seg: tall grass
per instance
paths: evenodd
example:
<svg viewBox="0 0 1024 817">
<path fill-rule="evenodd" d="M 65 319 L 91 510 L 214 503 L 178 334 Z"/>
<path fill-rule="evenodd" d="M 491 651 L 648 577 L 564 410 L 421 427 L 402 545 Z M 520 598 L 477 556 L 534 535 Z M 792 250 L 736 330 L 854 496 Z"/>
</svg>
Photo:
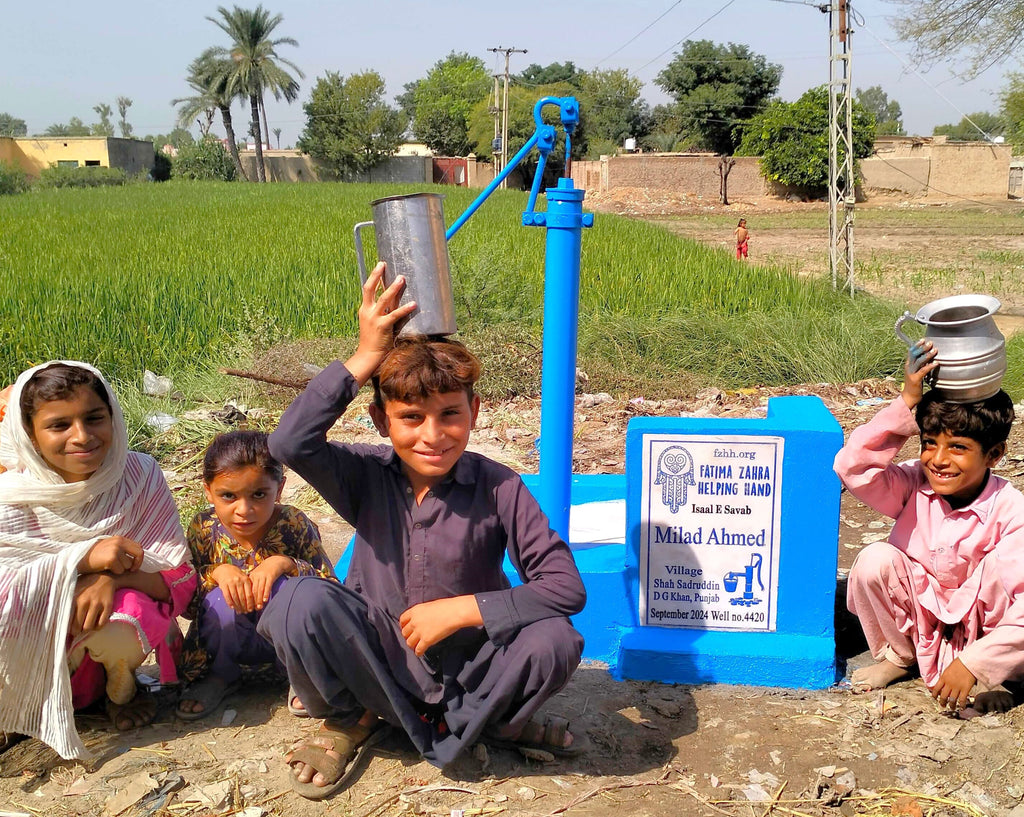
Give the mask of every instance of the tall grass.
<svg viewBox="0 0 1024 817">
<path fill-rule="evenodd" d="M 376 184 L 249 185 L 185 182 L 111 189 L 43 191 L 0 199 L 0 223 L 17 226 L 0 231 L 0 380 L 7 381 L 28 364 L 57 356 L 91 360 L 116 379 L 137 380 L 144 368 L 171 374 L 211 365 L 243 350 L 285 337 L 354 337 L 359 293 L 351 226 L 370 217 L 370 200 L 414 189 Z M 737 263 L 726 254 L 675 236 L 652 225 L 599 214 L 594 227 L 584 232 L 580 313 L 581 359 L 652 394 L 688 379 L 732 385 L 854 379 L 887 374 L 897 369 L 904 351 L 891 334 L 897 309 L 867 297 L 851 300 L 819 282 L 798 279 L 784 271 Z M 501 340 L 522 345 L 539 339 L 543 304 L 544 230 L 519 226 L 525 194 L 497 192 L 449 244 L 460 328 L 473 338 L 496 330 Z M 439 187 L 450 223 L 469 203 L 476 191 Z M 516 326 L 519 334 L 502 332 L 502 326 Z"/>
</svg>

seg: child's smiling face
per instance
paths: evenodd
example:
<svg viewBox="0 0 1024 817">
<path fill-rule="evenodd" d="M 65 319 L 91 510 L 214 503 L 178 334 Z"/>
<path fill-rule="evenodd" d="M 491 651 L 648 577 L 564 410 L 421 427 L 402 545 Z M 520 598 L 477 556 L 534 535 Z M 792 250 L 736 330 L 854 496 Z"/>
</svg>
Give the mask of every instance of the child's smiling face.
<svg viewBox="0 0 1024 817">
<path fill-rule="evenodd" d="M 411 401 L 387 400 L 383 409 L 371 404 L 370 412 L 379 433 L 389 437 L 397 455 L 402 461 L 407 476 L 415 489 L 426 488 L 439 482 L 453 467 L 466 448 L 479 410 L 479 396 L 460 391 L 433 394 L 425 399 Z"/>
<path fill-rule="evenodd" d="M 101 397 L 89 386 L 80 386 L 66 399 L 48 401 L 38 407 L 32 417 L 31 436 L 37 450 L 50 466 L 68 483 L 86 480 L 101 466 L 113 442 L 113 424 L 110 410 Z"/>
<path fill-rule="evenodd" d="M 1005 442 L 986 453 L 978 441 L 968 437 L 953 435 L 943 432 L 936 435 L 923 434 L 921 438 L 921 451 L 920 460 L 930 485 L 935 493 L 946 498 L 953 507 L 962 507 L 973 501 L 982 490 L 988 470 L 997 463 L 1005 451 Z"/>
<path fill-rule="evenodd" d="M 247 466 L 239 469 L 221 472 L 209 483 L 204 483 L 204 491 L 222 524 L 227 528 L 239 543 L 253 548 L 257 546 L 270 526 L 283 489 L 283 481 L 279 481 L 258 466 Z"/>
</svg>

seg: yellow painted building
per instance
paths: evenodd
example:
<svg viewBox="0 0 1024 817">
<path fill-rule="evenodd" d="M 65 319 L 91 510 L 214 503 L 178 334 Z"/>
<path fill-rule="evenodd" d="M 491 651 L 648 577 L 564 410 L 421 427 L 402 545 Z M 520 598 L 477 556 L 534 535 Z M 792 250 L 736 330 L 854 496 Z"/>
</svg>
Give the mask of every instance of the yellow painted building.
<svg viewBox="0 0 1024 817">
<path fill-rule="evenodd" d="M 154 165 L 155 152 L 152 142 L 132 139 L 92 136 L 77 137 L 0 137 L 0 159 L 20 168 L 31 177 L 38 178 L 42 170 L 50 166 L 69 167 L 111 167 L 123 169 L 129 176 L 150 171 Z"/>
</svg>

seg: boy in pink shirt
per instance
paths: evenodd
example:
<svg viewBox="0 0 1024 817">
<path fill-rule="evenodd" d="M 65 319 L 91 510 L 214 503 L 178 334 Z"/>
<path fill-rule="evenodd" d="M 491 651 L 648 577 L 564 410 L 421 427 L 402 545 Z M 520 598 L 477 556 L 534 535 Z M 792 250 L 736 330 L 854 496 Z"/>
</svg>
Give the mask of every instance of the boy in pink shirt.
<svg viewBox="0 0 1024 817">
<path fill-rule="evenodd" d="M 941 391 L 922 392 L 926 376 L 937 367 L 932 342 L 923 339 L 910 349 L 902 395 L 867 423 L 855 430 L 835 460 L 834 469 L 851 493 L 873 509 L 896 520 L 888 541 L 871 544 L 858 555 L 849 578 L 847 604 L 861 623 L 876 664 L 854 672 L 852 682 L 858 690 L 880 688 L 908 676 L 915 664 L 931 693 L 941 706 L 953 710 L 965 708 L 973 691 L 976 711 L 1007 711 L 1013 704 L 1012 696 L 1001 685 L 1004 680 L 1024 678 L 1024 495 L 990 470 L 1003 457 L 1014 414 L 1012 401 L 1003 390 L 981 402 L 961 404 L 943 401 Z M 896 464 L 892 461 L 908 438 L 916 434 L 921 438 L 921 459 Z"/>
</svg>

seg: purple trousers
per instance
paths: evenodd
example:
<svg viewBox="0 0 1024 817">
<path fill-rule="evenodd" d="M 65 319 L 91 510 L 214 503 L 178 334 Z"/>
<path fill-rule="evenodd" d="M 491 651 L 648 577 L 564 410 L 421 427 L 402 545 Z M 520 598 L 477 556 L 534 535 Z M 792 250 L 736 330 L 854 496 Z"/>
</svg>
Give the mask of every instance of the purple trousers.
<svg viewBox="0 0 1024 817">
<path fill-rule="evenodd" d="M 241 667 L 277 663 L 277 657 L 273 646 L 257 633 L 257 626 L 268 607 L 247 614 L 237 613 L 229 607 L 219 586 L 208 593 L 202 601 L 199 619 L 199 636 L 209 655 L 208 673 L 230 683 L 235 681 L 241 676 Z M 288 577 L 282 576 L 274 584 L 271 591 L 271 600 L 285 584 Z"/>
<path fill-rule="evenodd" d="M 485 729 L 516 735 L 543 703 L 565 686 L 580 661 L 584 640 L 565 617 L 544 619 L 525 626 L 505 647 L 489 641 L 483 629 L 471 639 L 451 637 L 433 649 L 439 651 L 436 680 L 442 690 L 440 704 L 427 704 L 399 683 L 377 632 L 368 617 L 366 599 L 349 588 L 325 580 L 309 577 L 289 580 L 264 609 L 257 631 L 272 643 L 293 687 L 313 717 L 333 717 L 346 724 L 356 722 L 366 709 L 405 731 L 422 757 L 440 768 L 449 763 L 462 751 L 475 743 Z"/>
</svg>

